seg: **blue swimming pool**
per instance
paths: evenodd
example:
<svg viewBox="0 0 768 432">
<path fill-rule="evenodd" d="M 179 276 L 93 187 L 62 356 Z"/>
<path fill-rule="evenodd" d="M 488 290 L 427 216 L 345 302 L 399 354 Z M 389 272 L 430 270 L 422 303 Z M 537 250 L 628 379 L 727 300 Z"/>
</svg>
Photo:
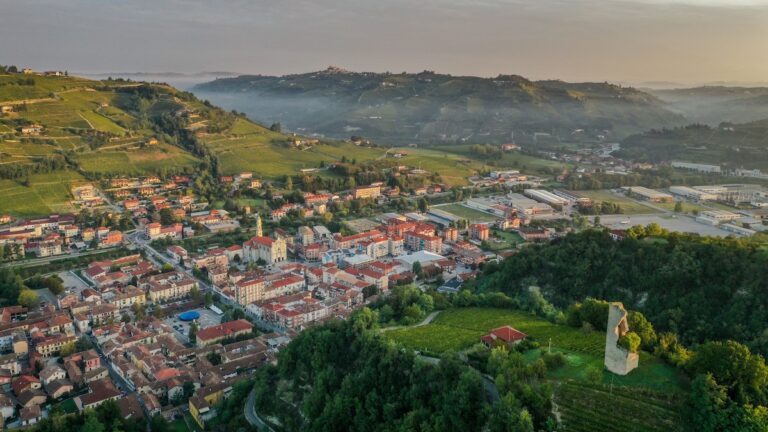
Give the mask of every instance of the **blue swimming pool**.
<svg viewBox="0 0 768 432">
<path fill-rule="evenodd" d="M 179 319 L 183 321 L 193 321 L 200 318 L 200 313 L 196 311 L 189 311 L 182 313 L 179 315 Z"/>
</svg>

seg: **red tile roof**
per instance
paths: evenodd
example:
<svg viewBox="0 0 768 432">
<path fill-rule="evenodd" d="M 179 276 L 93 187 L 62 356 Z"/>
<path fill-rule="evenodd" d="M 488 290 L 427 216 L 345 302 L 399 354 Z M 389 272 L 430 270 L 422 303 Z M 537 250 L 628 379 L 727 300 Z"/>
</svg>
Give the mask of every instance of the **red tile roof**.
<svg viewBox="0 0 768 432">
<path fill-rule="evenodd" d="M 253 326 L 247 321 L 242 319 L 228 322 L 201 330 L 197 334 L 197 340 L 211 340 L 219 338 L 224 338 L 239 332 L 251 330 Z"/>
</svg>

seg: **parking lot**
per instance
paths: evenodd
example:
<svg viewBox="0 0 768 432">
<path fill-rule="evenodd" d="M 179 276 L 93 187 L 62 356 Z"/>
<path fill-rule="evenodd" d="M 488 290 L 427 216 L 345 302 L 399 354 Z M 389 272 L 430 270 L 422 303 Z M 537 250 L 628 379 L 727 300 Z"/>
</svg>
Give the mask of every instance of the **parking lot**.
<svg viewBox="0 0 768 432">
<path fill-rule="evenodd" d="M 221 316 L 206 308 L 192 309 L 200 314 L 200 318 L 197 319 L 198 328 L 201 329 L 207 328 L 221 323 Z M 184 343 L 188 342 L 188 333 L 191 322 L 184 322 L 178 318 L 179 314 L 176 314 L 166 319 L 166 323 L 173 327 L 179 339 Z"/>
<path fill-rule="evenodd" d="M 683 215 L 601 215 L 600 220 L 601 224 L 611 229 L 626 229 L 632 226 L 637 225 L 645 226 L 651 223 L 658 223 L 661 227 L 671 231 L 693 233 L 699 234 L 705 236 L 714 236 L 723 237 L 733 234 L 717 227 L 697 222 L 691 217 Z"/>
</svg>

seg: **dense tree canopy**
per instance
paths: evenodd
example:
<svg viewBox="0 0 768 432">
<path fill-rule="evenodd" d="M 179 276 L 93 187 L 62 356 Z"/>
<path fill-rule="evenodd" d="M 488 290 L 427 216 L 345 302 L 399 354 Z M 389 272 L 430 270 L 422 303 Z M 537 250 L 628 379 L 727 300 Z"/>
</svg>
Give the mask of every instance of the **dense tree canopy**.
<svg viewBox="0 0 768 432">
<path fill-rule="evenodd" d="M 279 380 L 290 384 L 291 403 L 301 410 L 303 422 L 291 424 L 298 417 L 289 411 L 279 416 L 288 430 L 319 431 L 335 430 L 356 431 L 459 431 L 476 430 L 487 421 L 489 408 L 486 402 L 483 380 L 479 373 L 464 365 L 455 357 L 444 357 L 437 365 L 418 359 L 409 351 L 400 349 L 369 329 L 375 326 L 378 320 L 375 312 L 365 309 L 349 322 L 335 322 L 302 332 L 291 344 L 280 353 L 277 372 L 264 368 L 259 372 L 257 407 L 277 412 L 274 395 Z"/>
<path fill-rule="evenodd" d="M 501 291 L 516 297 L 530 283 L 539 284 L 545 297 L 559 307 L 564 308 L 589 296 L 612 301 L 622 301 L 628 309 L 640 311 L 660 330 L 676 332 L 685 344 L 730 339 L 742 342 L 761 353 L 768 353 L 768 297 L 764 294 L 768 283 L 768 253 L 745 241 L 730 239 L 700 238 L 654 230 L 634 230 L 633 238 L 615 242 L 606 232 L 591 230 L 578 234 L 570 235 L 551 244 L 526 248 L 505 261 L 500 269 L 481 281 L 481 291 Z"/>
</svg>

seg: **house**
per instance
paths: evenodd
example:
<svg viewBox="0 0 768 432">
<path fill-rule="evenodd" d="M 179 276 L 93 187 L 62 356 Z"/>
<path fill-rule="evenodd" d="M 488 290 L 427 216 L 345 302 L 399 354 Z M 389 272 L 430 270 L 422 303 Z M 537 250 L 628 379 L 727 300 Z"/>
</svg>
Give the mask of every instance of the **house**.
<svg viewBox="0 0 768 432">
<path fill-rule="evenodd" d="M 491 330 L 488 334 L 481 337 L 481 342 L 488 347 L 491 348 L 498 346 L 504 346 L 509 348 L 523 341 L 527 336 L 526 334 L 517 330 L 510 326 L 504 326 Z"/>
<path fill-rule="evenodd" d="M 142 419 L 144 418 L 144 413 L 138 400 L 136 393 L 132 393 L 128 395 L 119 399 L 117 403 L 120 410 L 121 414 L 124 419 L 131 419 L 135 418 Z"/>
<path fill-rule="evenodd" d="M 22 409 L 20 412 L 20 420 L 22 426 L 26 426 L 33 425 L 39 422 L 42 418 L 41 410 L 39 405 L 32 405 Z"/>
<path fill-rule="evenodd" d="M 17 395 L 17 400 L 20 406 L 24 408 L 29 407 L 35 405 L 40 405 L 46 402 L 47 396 L 41 390 L 37 389 L 26 389 Z"/>
<path fill-rule="evenodd" d="M 215 407 L 221 400 L 229 396 L 232 390 L 230 383 L 221 383 L 210 386 L 201 387 L 189 401 L 189 411 L 196 423 L 202 428 L 204 428 L 205 422 L 216 416 L 217 413 Z"/>
<path fill-rule="evenodd" d="M 11 386 L 15 394 L 18 395 L 24 391 L 28 389 L 41 389 L 41 384 L 39 379 L 31 375 L 22 375 L 12 382 Z"/>
<path fill-rule="evenodd" d="M 72 391 L 73 391 L 74 387 L 72 383 L 68 380 L 64 379 L 60 379 L 51 382 L 44 387 L 47 394 L 53 399 L 57 399 L 63 396 Z"/>
<path fill-rule="evenodd" d="M 121 396 L 121 392 L 117 390 L 112 382 L 109 378 L 105 378 L 94 381 L 89 384 L 90 392 L 84 395 L 75 398 L 75 403 L 79 410 L 82 411 L 88 408 L 95 408 L 109 400 L 116 400 Z"/>
<path fill-rule="evenodd" d="M 64 379 L 66 376 L 66 372 L 62 368 L 57 365 L 50 365 L 42 369 L 39 374 L 40 380 L 44 386 L 56 380 Z"/>
<path fill-rule="evenodd" d="M 13 417 L 15 413 L 15 402 L 9 396 L 4 393 L 0 393 L 0 414 L 4 420 Z"/>
</svg>

